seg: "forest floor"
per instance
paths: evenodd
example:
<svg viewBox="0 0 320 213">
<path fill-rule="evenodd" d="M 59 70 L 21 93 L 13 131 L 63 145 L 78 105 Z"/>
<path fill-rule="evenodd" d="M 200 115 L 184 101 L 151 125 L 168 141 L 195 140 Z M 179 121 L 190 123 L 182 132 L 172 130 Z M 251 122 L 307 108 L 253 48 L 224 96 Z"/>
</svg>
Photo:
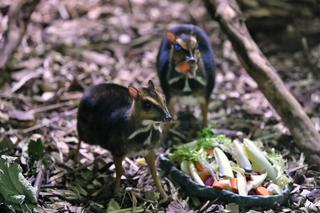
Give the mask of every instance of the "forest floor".
<svg viewBox="0 0 320 213">
<path fill-rule="evenodd" d="M 128 86 L 132 84 L 138 87 L 145 85 L 151 79 L 159 86 L 155 66 L 156 57 L 161 38 L 168 29 L 180 23 L 193 23 L 202 27 L 208 34 L 215 51 L 216 73 L 216 84 L 209 107 L 210 115 L 210 124 L 219 131 L 240 134 L 263 142 L 266 147 L 275 147 L 286 159 L 289 173 L 294 181 L 293 188 L 288 205 L 275 208 L 274 212 L 320 212 L 320 174 L 305 161 L 305 157 L 295 145 L 287 129 L 259 90 L 256 83 L 250 78 L 238 61 L 230 42 L 221 32 L 218 24 L 210 19 L 201 1 L 133 0 L 127 1 L 77 0 L 41 1 L 32 17 L 28 30 L 10 64 L 6 73 L 1 73 L 0 106 L 0 142 L 9 138 L 13 145 L 11 148 L 0 146 L 0 154 L 17 156 L 27 178 L 34 184 L 41 170 L 42 175 L 38 206 L 38 212 L 103 212 L 117 203 L 112 199 L 112 189 L 114 181 L 114 167 L 110 154 L 99 147 L 83 144 L 80 151 L 80 166 L 70 157 L 75 151 L 78 142 L 76 127 L 77 106 L 85 87 L 103 82 L 113 82 Z M 147 168 L 139 158 L 127 158 L 124 163 L 126 174 L 122 181 L 122 186 L 125 192 L 119 205 L 123 208 L 135 207 L 137 212 L 157 212 L 161 211 L 174 212 L 223 212 L 227 205 L 214 201 L 202 201 L 187 197 L 168 177 L 163 177 L 164 189 L 176 199 L 167 206 L 159 205 L 156 191 Z M 280 44 L 275 43 L 271 36 L 267 39 L 257 36 L 259 43 L 289 88 L 302 105 L 315 124 L 316 128 L 320 131 L 320 83 L 313 75 L 314 66 L 309 64 L 308 57 L 319 58 L 320 43 L 310 47 L 307 56 L 303 50 L 292 51 L 282 49 Z M 201 118 L 199 108 L 194 108 L 190 114 L 180 107 L 179 119 L 176 123 L 177 130 L 186 136 L 181 142 L 187 142 L 196 137 L 200 128 Z M 35 172 L 29 172 L 27 144 L 31 137 L 38 137 L 44 142 L 45 154 L 40 162 L 34 162 Z M 7 17 L 3 13 L 0 17 L 0 36 L 3 32 Z M 98 156 L 100 160 L 93 174 L 93 159 Z M 11 2 L 7 0 L 0 4 L 0 8 L 4 8 Z"/>
</svg>

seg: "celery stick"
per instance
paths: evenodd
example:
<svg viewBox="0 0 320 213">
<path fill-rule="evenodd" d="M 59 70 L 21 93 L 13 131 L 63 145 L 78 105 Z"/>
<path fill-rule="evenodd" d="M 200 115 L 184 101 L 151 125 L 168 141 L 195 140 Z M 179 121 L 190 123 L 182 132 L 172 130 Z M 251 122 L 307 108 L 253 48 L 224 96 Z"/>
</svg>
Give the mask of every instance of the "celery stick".
<svg viewBox="0 0 320 213">
<path fill-rule="evenodd" d="M 198 160 L 203 167 L 208 170 L 211 176 L 215 179 L 217 179 L 218 178 L 214 171 L 213 167 L 210 164 L 206 159 L 206 154 L 203 149 L 200 149 L 199 151 Z"/>
<path fill-rule="evenodd" d="M 282 192 L 282 191 L 281 187 L 275 184 L 271 183 L 267 188 L 267 190 L 271 192 L 273 194 L 281 194 Z"/>
<path fill-rule="evenodd" d="M 247 186 L 247 190 L 250 191 L 252 189 L 254 189 L 262 185 L 262 184 L 266 178 L 267 177 L 267 173 L 263 173 L 265 174 L 257 175 L 251 175 L 251 179 L 248 183 Z"/>
<path fill-rule="evenodd" d="M 243 145 L 241 144 L 236 140 L 233 141 L 234 147 L 233 152 L 232 152 L 234 157 L 241 168 L 243 168 L 248 171 L 251 171 L 252 169 L 251 163 L 250 162 L 244 152 Z"/>
<path fill-rule="evenodd" d="M 189 162 L 187 160 L 183 160 L 180 165 L 181 170 L 185 173 L 189 175 L 190 174 L 189 167 Z"/>
<path fill-rule="evenodd" d="M 205 185 L 201 179 L 198 173 L 197 172 L 196 168 L 195 167 L 194 163 L 189 161 L 189 170 L 192 177 L 195 182 L 203 186 Z"/>
<path fill-rule="evenodd" d="M 247 182 L 245 176 L 238 172 L 237 175 L 238 192 L 239 195 L 244 196 L 248 195 L 247 184 Z"/>
<path fill-rule="evenodd" d="M 276 183 L 277 181 L 277 175 L 276 171 L 272 165 L 267 159 L 265 156 L 265 155 L 253 142 L 248 139 L 244 139 L 244 144 L 246 153 L 248 157 L 252 164 L 253 169 L 258 172 L 263 173 L 267 172 L 268 177 L 271 178 L 272 181 Z"/>
<path fill-rule="evenodd" d="M 220 176 L 224 176 L 227 177 L 232 178 L 234 177 L 230 163 L 227 157 L 224 153 L 220 148 L 216 147 L 215 149 L 214 147 L 214 152 L 215 158 L 217 162 L 218 163 Z"/>
</svg>

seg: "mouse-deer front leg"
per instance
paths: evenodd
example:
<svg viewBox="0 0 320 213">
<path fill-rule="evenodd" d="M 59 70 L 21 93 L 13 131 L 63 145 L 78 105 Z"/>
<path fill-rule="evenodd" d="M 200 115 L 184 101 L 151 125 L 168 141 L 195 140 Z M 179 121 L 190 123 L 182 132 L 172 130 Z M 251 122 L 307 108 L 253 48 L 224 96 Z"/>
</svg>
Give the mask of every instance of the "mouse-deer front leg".
<svg viewBox="0 0 320 213">
<path fill-rule="evenodd" d="M 147 163 L 151 174 L 157 188 L 161 195 L 164 200 L 167 200 L 168 196 L 164 190 L 161 184 L 161 182 L 159 176 L 157 174 L 156 160 L 156 156 L 153 150 L 150 150 L 148 154 L 145 157 L 145 159 Z"/>
<path fill-rule="evenodd" d="M 124 171 L 122 165 L 123 157 L 120 157 L 113 155 L 114 165 L 115 163 L 116 178 L 115 182 L 114 195 L 116 195 L 116 196 L 120 194 L 120 187 L 121 181 L 121 177 L 124 173 Z"/>
</svg>

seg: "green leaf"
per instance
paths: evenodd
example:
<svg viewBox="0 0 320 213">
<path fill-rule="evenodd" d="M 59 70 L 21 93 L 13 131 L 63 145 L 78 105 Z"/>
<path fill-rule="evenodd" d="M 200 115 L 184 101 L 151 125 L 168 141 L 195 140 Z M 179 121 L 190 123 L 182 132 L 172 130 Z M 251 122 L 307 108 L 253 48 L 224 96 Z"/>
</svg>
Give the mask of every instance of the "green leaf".
<svg viewBox="0 0 320 213">
<path fill-rule="evenodd" d="M 4 137 L 0 143 L 0 153 L 7 153 L 13 150 L 14 150 L 15 146 L 11 140 L 9 139 L 11 138 L 5 137 Z"/>
<path fill-rule="evenodd" d="M 22 168 L 15 162 L 16 158 L 8 156 L 2 155 L 0 159 L 0 194 L 3 199 L 3 203 L 7 206 L 16 210 L 17 211 L 22 211 L 28 209 L 32 209 L 36 207 L 37 201 L 36 196 L 36 192 L 35 188 L 31 186 L 31 185 L 25 178 L 22 174 Z"/>
<path fill-rule="evenodd" d="M 170 159 L 179 163 L 179 164 L 184 160 L 192 161 L 192 162 L 196 161 L 198 157 L 197 158 L 198 152 L 192 147 L 181 147 L 178 149 L 173 153 L 169 155 Z"/>
<path fill-rule="evenodd" d="M 34 160 L 39 160 L 43 157 L 44 153 L 44 149 L 43 144 L 41 140 L 42 139 L 33 140 L 31 139 L 28 146 L 28 155 Z"/>
</svg>

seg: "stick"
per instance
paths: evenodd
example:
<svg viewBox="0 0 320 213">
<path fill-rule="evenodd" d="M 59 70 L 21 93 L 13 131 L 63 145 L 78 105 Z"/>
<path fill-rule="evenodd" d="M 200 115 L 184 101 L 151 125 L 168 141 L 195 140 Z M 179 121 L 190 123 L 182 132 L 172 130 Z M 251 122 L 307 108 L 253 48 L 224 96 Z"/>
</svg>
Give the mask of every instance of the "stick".
<svg viewBox="0 0 320 213">
<path fill-rule="evenodd" d="M 36 197 L 38 198 L 41 186 L 43 179 L 43 173 L 42 164 L 42 160 L 39 160 L 37 164 L 38 173 L 36 177 L 36 179 L 34 183 L 34 187 L 36 188 Z"/>
<path fill-rule="evenodd" d="M 284 123 L 289 129 L 294 139 L 295 144 L 300 147 L 307 157 L 309 162 L 313 164 L 320 165 L 320 135 L 316 130 L 313 123 L 308 117 L 301 106 L 286 87 L 274 68 L 263 54 L 250 35 L 246 26 L 241 18 L 242 16 L 240 9 L 235 0 L 204 0 L 205 5 L 212 18 L 218 21 L 220 26 L 231 42 L 239 60 L 245 68 L 250 76 L 257 82 L 259 88 L 279 115 Z"/>
</svg>

